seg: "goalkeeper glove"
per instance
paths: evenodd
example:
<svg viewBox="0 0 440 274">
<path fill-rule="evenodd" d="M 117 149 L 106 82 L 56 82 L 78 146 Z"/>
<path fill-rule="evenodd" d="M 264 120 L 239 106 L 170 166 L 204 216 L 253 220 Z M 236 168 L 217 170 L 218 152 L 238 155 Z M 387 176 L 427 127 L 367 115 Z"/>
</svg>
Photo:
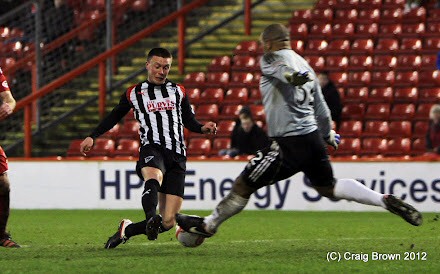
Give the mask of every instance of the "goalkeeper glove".
<svg viewBox="0 0 440 274">
<path fill-rule="evenodd" d="M 333 130 L 332 129 L 329 133 L 328 137 L 324 138 L 327 144 L 331 145 L 335 150 L 338 149 L 338 146 L 340 142 L 340 138 L 341 138 L 339 134 L 338 134 Z"/>
<path fill-rule="evenodd" d="M 309 77 L 308 73 L 310 73 L 307 71 L 302 73 L 297 71 L 293 71 L 295 72 L 286 72 L 285 71 L 284 76 L 289 83 L 295 86 L 299 86 L 304 84 L 310 81 L 314 81 Z"/>
</svg>

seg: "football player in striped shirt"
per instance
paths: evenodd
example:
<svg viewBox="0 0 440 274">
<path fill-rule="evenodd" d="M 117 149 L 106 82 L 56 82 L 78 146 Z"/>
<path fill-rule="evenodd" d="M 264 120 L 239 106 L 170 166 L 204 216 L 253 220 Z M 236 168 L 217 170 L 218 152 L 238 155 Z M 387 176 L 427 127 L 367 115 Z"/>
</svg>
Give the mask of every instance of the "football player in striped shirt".
<svg viewBox="0 0 440 274">
<path fill-rule="evenodd" d="M 123 219 L 120 223 L 117 232 L 111 236 L 105 246 L 106 249 L 114 248 L 121 243 L 125 243 L 130 237 L 141 234 L 146 234 L 149 240 L 156 240 L 159 233 L 167 231 L 175 225 L 175 214 L 180 210 L 183 199 L 186 167 L 186 149 L 184 141 L 184 127 L 193 132 L 204 134 L 216 134 L 216 125 L 213 121 L 202 125 L 197 121 L 183 86 L 167 80 L 172 61 L 171 53 L 165 48 L 154 48 L 148 54 L 146 64 L 148 75 L 147 80 L 130 87 L 122 95 L 119 103 L 112 111 L 81 144 L 80 150 L 84 155 L 93 148 L 94 139 L 111 129 L 118 122 L 132 109 L 140 127 L 139 131 L 141 145 L 139 158 L 136 168 L 138 175 L 144 182 L 144 189 L 142 195 L 142 204 L 146 219 L 136 224 L 127 219 Z M 159 203 L 159 214 L 156 214 L 156 208 Z"/>
</svg>

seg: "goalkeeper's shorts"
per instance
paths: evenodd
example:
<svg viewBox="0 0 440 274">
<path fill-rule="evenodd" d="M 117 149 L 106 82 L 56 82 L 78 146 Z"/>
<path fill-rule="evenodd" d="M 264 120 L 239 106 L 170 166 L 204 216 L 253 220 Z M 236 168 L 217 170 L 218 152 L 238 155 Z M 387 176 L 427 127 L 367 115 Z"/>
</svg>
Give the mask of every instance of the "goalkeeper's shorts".
<svg viewBox="0 0 440 274">
<path fill-rule="evenodd" d="M 272 138 L 271 145 L 257 152 L 256 156 L 250 160 L 241 174 L 241 176 L 246 182 L 250 186 L 254 188 L 260 188 L 290 177 L 299 172 L 304 172 L 312 186 L 329 186 L 334 184 L 333 170 L 330 163 L 325 144 L 321 135 L 317 130 L 306 135 Z"/>
</svg>

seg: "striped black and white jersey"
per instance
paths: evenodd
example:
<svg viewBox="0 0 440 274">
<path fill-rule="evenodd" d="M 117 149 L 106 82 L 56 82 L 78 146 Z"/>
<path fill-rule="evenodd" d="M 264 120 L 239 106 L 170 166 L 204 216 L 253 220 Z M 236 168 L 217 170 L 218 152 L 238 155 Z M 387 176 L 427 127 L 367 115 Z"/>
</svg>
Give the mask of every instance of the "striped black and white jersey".
<svg viewBox="0 0 440 274">
<path fill-rule="evenodd" d="M 186 155 L 186 149 L 184 141 L 184 127 L 194 132 L 201 133 L 201 129 L 202 125 L 196 120 L 183 86 L 167 80 L 163 85 L 157 85 L 146 81 L 138 84 L 131 87 L 122 95 L 119 103 L 105 119 L 95 128 L 90 137 L 95 138 L 109 130 L 117 123 L 133 108 L 135 119 L 139 122 L 140 128 L 139 130 L 141 145 L 153 144 L 159 144 L 179 154 Z"/>
</svg>

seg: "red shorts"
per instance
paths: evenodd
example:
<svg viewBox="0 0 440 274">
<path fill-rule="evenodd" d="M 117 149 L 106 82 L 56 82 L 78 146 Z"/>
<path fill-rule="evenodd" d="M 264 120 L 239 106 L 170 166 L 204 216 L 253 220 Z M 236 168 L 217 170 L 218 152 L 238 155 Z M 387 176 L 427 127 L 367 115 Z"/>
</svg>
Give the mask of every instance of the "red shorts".
<svg viewBox="0 0 440 274">
<path fill-rule="evenodd" d="M 8 170 L 8 162 L 7 157 L 4 151 L 0 145 L 0 174 L 2 174 Z"/>
</svg>

